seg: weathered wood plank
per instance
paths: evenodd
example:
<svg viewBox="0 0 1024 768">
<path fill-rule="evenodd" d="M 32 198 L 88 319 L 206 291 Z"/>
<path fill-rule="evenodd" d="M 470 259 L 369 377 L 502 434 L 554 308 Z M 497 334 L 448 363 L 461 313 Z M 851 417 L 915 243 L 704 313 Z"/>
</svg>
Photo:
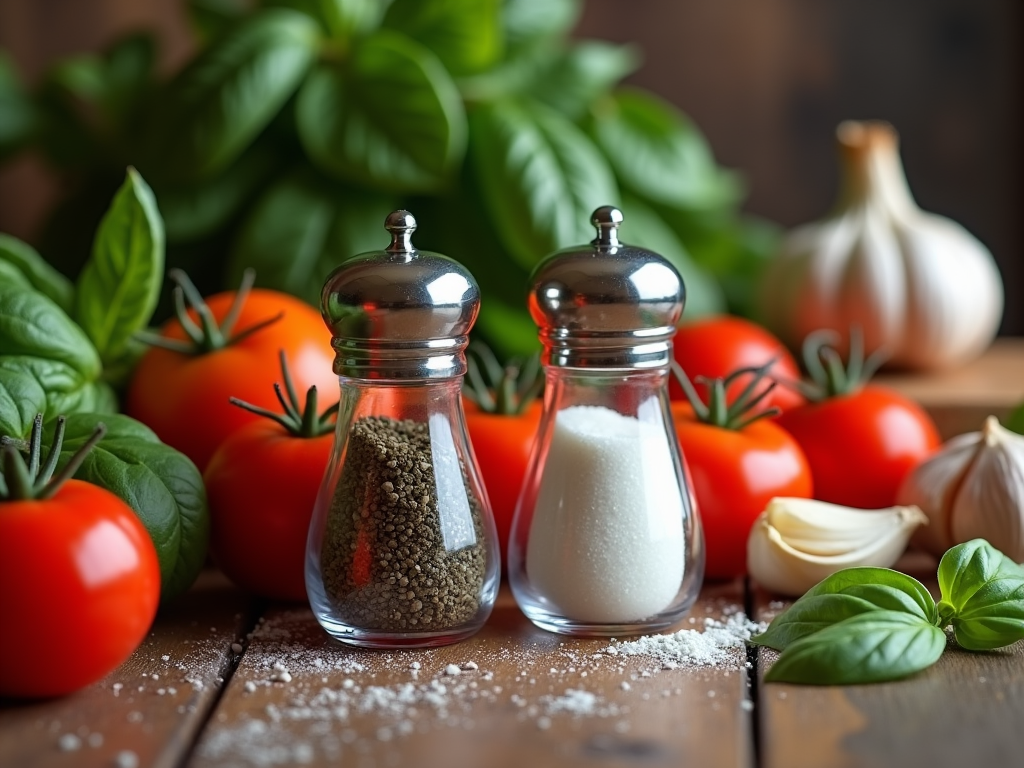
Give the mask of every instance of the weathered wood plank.
<svg viewBox="0 0 1024 768">
<path fill-rule="evenodd" d="M 328 638 L 307 609 L 272 609 L 252 639 L 191 762 L 192 768 L 285 764 L 423 766 L 565 766 L 595 764 L 603 766 L 648 765 L 752 766 L 753 754 L 744 649 L 732 649 L 728 663 L 712 668 L 662 669 L 660 663 L 638 657 L 593 655 L 609 641 L 568 639 L 538 630 L 522 616 L 508 592 L 504 590 L 490 621 L 478 635 L 458 645 L 436 650 L 389 652 L 352 650 Z M 743 605 L 739 583 L 709 589 L 679 629 L 701 626 L 704 616 L 718 617 Z M 443 674 L 449 663 L 464 667 L 457 676 Z M 434 696 L 427 686 L 436 679 Z M 573 706 L 590 713 L 571 713 Z"/>
<path fill-rule="evenodd" d="M 1013 407 L 1024 399 L 1024 338 L 1000 338 L 979 358 L 958 369 L 947 372 L 931 374 L 881 374 L 875 379 L 879 383 L 894 388 L 920 403 L 936 421 L 943 439 L 966 432 L 979 430 L 988 414 L 1003 418 Z"/>
<path fill-rule="evenodd" d="M 124 664 L 101 681 L 70 696 L 44 702 L 3 702 L 0 706 L 0 765 L 15 768 L 74 766 L 80 768 L 115 766 L 121 753 L 122 765 L 167 768 L 178 766 L 192 746 L 217 697 L 221 683 L 234 660 L 229 646 L 252 625 L 252 600 L 230 586 L 218 572 L 205 572 L 189 593 L 161 610 L 146 640 Z M 74 627 L 68 628 L 67 653 L 75 653 Z"/>
<path fill-rule="evenodd" d="M 757 709 L 759 717 L 761 765 L 765 768 L 907 768 L 924 765 L 930 768 L 1020 765 L 1024 748 L 1024 641 L 1001 651 L 981 654 L 963 651 L 952 641 L 937 665 L 909 679 L 893 683 L 838 687 L 797 686 L 759 681 Z M 766 621 L 779 612 L 779 604 L 760 590 L 754 594 L 758 617 Z M 772 650 L 759 650 L 758 673 L 761 678 L 777 656 Z M 916 571 L 912 573 L 937 593 L 934 571 Z M 915 562 L 935 565 L 927 558 Z"/>
</svg>

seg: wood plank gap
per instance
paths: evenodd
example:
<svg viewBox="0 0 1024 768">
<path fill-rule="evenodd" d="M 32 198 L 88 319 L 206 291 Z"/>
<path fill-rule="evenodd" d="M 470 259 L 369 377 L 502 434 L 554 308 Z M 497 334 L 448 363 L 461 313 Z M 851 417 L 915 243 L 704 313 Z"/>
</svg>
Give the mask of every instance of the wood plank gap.
<svg viewBox="0 0 1024 768">
<path fill-rule="evenodd" d="M 255 599 L 244 613 L 238 638 L 246 640 L 242 643 L 242 653 L 236 654 L 229 647 L 218 675 L 224 681 L 216 690 L 214 695 L 206 702 L 204 708 L 198 713 L 197 724 L 188 745 L 182 752 L 176 768 L 185 768 L 216 711 L 242 659 L 249 648 L 248 640 L 255 631 L 260 619 L 267 609 L 268 601 L 263 599 Z"/>
<path fill-rule="evenodd" d="M 749 665 L 747 694 L 751 703 L 750 718 L 752 754 L 753 765 L 757 768 L 761 768 L 762 764 L 761 743 L 761 714 L 759 706 L 760 668 L 760 646 L 747 642 L 746 647 L 746 658 Z M 749 619 L 756 620 L 756 603 L 752 581 L 749 576 L 744 576 L 743 584 L 744 611 Z"/>
</svg>

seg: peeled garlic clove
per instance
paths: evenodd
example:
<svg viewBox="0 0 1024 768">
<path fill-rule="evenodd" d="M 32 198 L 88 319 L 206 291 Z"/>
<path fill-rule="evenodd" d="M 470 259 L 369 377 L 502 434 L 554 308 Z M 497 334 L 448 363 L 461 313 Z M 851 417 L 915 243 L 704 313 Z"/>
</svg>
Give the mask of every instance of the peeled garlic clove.
<svg viewBox="0 0 1024 768">
<path fill-rule="evenodd" d="M 914 529 L 928 521 L 926 517 L 917 507 L 894 507 L 877 510 L 863 510 L 812 500 L 780 497 L 772 500 L 753 526 L 748 542 L 748 572 L 764 587 L 781 595 L 800 596 L 826 577 L 844 568 L 858 566 L 891 567 L 904 551 Z"/>
<path fill-rule="evenodd" d="M 941 450 L 910 473 L 903 483 L 898 494 L 899 503 L 916 503 L 930 519 L 931 534 L 920 536 L 920 544 L 936 554 L 941 554 L 951 546 L 976 538 L 983 538 L 1016 562 L 1024 562 L 1024 437 L 1002 427 L 996 418 L 989 416 L 981 431 L 960 436 L 946 443 Z"/>
</svg>

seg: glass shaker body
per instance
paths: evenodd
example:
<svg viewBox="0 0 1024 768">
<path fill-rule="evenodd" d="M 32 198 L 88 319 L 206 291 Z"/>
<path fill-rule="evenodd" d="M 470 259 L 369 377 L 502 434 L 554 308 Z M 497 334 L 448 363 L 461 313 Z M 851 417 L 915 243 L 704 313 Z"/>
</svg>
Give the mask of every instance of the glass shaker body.
<svg viewBox="0 0 1024 768">
<path fill-rule="evenodd" d="M 543 418 L 511 531 L 508 570 L 511 586 L 522 611 L 538 626 L 559 633 L 586 636 L 617 636 L 650 632 L 670 626 L 691 608 L 700 590 L 704 566 L 704 550 L 700 528 L 668 406 L 666 369 L 618 372 L 577 370 L 547 367 Z"/>
<path fill-rule="evenodd" d="M 337 639 L 360 646 L 410 647 L 442 645 L 458 641 L 475 633 L 487 619 L 496 599 L 500 569 L 495 525 L 467 438 L 458 379 L 415 385 L 362 382 L 343 378 L 337 430 L 331 460 L 316 502 L 307 545 L 306 582 L 311 605 L 322 626 Z"/>
<path fill-rule="evenodd" d="M 334 448 L 314 509 L 306 550 L 306 587 L 316 618 L 330 635 L 352 645 L 389 648 L 435 646 L 456 642 L 478 631 L 491 612 L 499 585 L 500 561 L 494 521 L 467 435 L 460 389 L 466 366 L 464 351 L 479 308 L 479 288 L 464 267 L 443 255 L 415 249 L 410 238 L 417 224 L 409 212 L 395 210 L 384 223 L 393 240 L 385 250 L 361 254 L 346 260 L 328 277 L 321 296 L 321 312 L 331 332 L 341 393 Z"/>
</svg>

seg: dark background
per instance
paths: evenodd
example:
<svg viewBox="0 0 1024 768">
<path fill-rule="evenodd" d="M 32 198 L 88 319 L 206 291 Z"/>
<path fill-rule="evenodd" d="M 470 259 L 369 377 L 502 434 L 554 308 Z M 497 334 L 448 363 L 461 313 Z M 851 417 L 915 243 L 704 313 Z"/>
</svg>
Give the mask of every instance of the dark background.
<svg viewBox="0 0 1024 768">
<path fill-rule="evenodd" d="M 838 183 L 832 132 L 842 119 L 880 118 L 892 122 L 901 133 L 903 158 L 912 190 L 922 208 L 956 218 L 990 247 L 1000 264 L 1007 295 L 1003 333 L 1024 334 L 1024 279 L 1022 193 L 1024 122 L 1022 78 L 1024 74 L 1024 3 L 1020 0 L 588 0 L 576 34 L 638 44 L 644 54 L 644 67 L 630 79 L 668 98 L 690 114 L 707 135 L 721 164 L 743 171 L 750 191 L 745 209 L 789 227 L 819 217 L 831 208 Z M 161 31 L 163 69 L 170 72 L 188 56 L 192 41 L 179 0 L 0 0 L 0 45 L 13 56 L 23 76 L 34 80 L 56 57 L 96 49 L 124 30 L 153 26 Z M 0 230 L 31 239 L 59 187 L 37 160 L 24 158 L 0 171 Z"/>
</svg>

